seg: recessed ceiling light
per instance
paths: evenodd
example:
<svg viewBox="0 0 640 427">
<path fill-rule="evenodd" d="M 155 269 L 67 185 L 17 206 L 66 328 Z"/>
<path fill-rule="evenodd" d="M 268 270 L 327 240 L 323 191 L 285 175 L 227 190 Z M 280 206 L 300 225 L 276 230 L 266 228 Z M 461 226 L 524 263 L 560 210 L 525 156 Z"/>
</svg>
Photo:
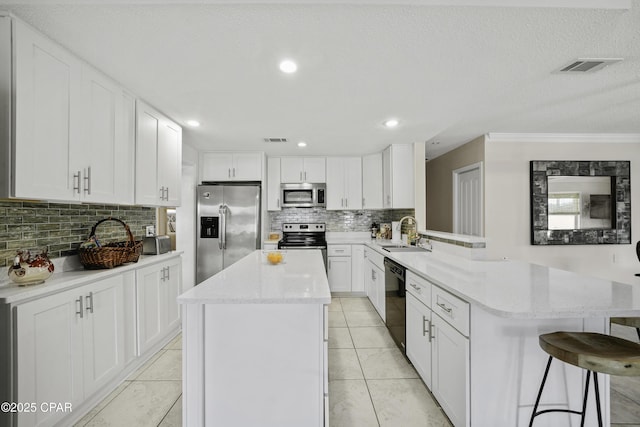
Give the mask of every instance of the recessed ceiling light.
<svg viewBox="0 0 640 427">
<path fill-rule="evenodd" d="M 200 126 L 200 122 L 195 120 L 188 120 L 187 119 L 186 124 L 192 127 L 198 127 Z"/>
<path fill-rule="evenodd" d="M 292 60 L 287 59 L 280 62 L 279 67 L 281 71 L 288 74 L 295 73 L 297 70 L 297 64 Z"/>
<path fill-rule="evenodd" d="M 302 148 L 302 147 L 306 147 L 307 145 L 307 143 L 303 141 L 299 141 L 297 145 Z"/>
<path fill-rule="evenodd" d="M 397 119 L 389 119 L 385 121 L 384 120 L 383 125 L 388 128 L 393 128 L 397 126 L 398 126 L 399 122 Z"/>
</svg>

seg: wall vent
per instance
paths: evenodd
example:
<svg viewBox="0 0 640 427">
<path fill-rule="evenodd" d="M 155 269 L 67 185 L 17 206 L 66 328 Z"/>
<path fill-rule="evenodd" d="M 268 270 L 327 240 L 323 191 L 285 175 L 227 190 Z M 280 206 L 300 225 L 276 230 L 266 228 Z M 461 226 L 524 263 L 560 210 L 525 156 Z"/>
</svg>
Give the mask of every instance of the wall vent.
<svg viewBox="0 0 640 427">
<path fill-rule="evenodd" d="M 264 142 L 269 143 L 285 143 L 287 142 L 287 138 L 263 138 Z"/>
<path fill-rule="evenodd" d="M 619 62 L 623 60 L 622 58 L 579 58 L 574 60 L 570 63 L 559 69 L 557 72 L 566 73 L 589 73 L 597 71 L 609 65 Z"/>
</svg>

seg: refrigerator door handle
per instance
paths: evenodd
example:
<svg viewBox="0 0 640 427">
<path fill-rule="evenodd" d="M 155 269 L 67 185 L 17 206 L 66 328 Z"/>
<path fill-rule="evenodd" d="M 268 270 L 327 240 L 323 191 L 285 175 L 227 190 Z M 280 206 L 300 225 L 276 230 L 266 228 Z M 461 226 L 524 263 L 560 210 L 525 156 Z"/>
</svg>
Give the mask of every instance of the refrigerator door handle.
<svg viewBox="0 0 640 427">
<path fill-rule="evenodd" d="M 220 205 L 219 211 L 220 219 L 220 230 L 219 247 L 222 251 L 226 249 L 226 221 L 227 205 Z"/>
</svg>

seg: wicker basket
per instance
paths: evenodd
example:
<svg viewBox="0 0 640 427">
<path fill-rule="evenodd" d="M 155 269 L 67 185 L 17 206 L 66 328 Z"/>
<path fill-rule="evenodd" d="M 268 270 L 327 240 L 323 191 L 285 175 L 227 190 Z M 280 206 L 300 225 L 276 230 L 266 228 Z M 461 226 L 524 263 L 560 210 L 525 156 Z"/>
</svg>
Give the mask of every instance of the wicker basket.
<svg viewBox="0 0 640 427">
<path fill-rule="evenodd" d="M 135 241 L 128 225 L 127 225 L 120 219 L 108 217 L 99 221 L 93 226 L 88 239 L 96 236 L 96 228 L 102 223 L 106 221 L 115 221 L 120 223 L 125 229 L 128 235 L 129 241 L 109 243 L 100 247 L 88 248 L 79 247 L 78 253 L 81 264 L 87 269 L 108 269 L 113 268 L 127 262 L 137 262 L 142 251 L 143 241 Z"/>
</svg>

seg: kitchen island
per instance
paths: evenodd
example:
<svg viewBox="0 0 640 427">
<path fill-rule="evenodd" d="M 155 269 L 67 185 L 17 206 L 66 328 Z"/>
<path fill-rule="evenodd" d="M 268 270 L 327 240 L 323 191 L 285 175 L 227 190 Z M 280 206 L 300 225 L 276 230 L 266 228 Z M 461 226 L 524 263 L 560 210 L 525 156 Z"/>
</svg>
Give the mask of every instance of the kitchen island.
<svg viewBox="0 0 640 427">
<path fill-rule="evenodd" d="M 256 251 L 180 296 L 177 300 L 183 307 L 183 426 L 323 426 L 328 409 L 328 330 L 327 307 L 331 298 L 321 252 L 317 250 L 292 251 L 288 252 L 283 264 L 269 265 L 261 251 Z"/>
<path fill-rule="evenodd" d="M 548 356 L 538 345 L 539 334 L 557 331 L 583 331 L 609 333 L 609 317 L 640 316 L 640 285 L 619 283 L 519 261 L 476 261 L 437 252 L 405 253 L 385 251 L 376 241 L 370 241 L 367 246 L 403 265 L 407 270 L 406 291 L 407 329 L 406 342 L 408 356 L 455 426 L 527 426 Z M 539 410 L 557 407 L 577 409 L 581 407 L 584 370 L 557 361 L 552 365 Z M 535 419 L 535 427 L 570 426 L 579 425 L 579 417 L 554 412 Z M 603 375 L 600 390 L 605 426 L 610 424 L 609 376 Z M 596 425 L 594 397 L 591 389 L 586 426 Z"/>
</svg>

